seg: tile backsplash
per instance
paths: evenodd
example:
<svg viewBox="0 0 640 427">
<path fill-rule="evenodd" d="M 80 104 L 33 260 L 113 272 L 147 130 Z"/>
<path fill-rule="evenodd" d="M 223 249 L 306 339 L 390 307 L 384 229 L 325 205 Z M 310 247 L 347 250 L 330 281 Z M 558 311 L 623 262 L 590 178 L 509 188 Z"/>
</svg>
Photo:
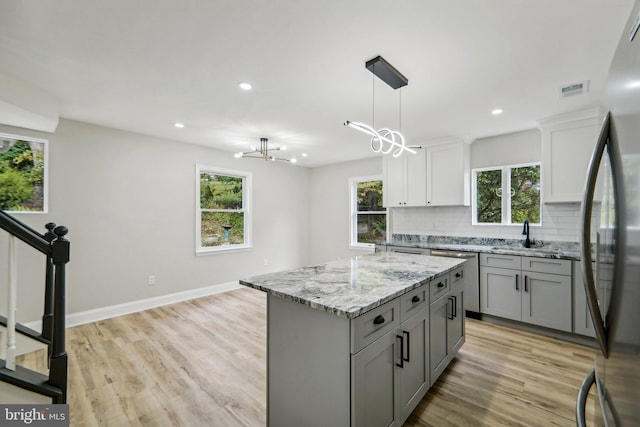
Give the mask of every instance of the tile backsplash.
<svg viewBox="0 0 640 427">
<path fill-rule="evenodd" d="M 468 237 L 488 237 L 508 239 L 521 239 L 522 226 L 518 225 L 509 226 L 499 225 L 471 225 L 471 207 L 461 206 L 445 207 L 397 208 L 390 209 L 391 215 L 391 234 L 414 234 Z M 542 220 L 543 226 L 530 226 L 530 236 L 534 239 L 550 241 L 562 241 L 575 242 L 579 241 L 580 221 L 580 203 L 560 203 L 558 204 L 543 204 Z"/>
</svg>

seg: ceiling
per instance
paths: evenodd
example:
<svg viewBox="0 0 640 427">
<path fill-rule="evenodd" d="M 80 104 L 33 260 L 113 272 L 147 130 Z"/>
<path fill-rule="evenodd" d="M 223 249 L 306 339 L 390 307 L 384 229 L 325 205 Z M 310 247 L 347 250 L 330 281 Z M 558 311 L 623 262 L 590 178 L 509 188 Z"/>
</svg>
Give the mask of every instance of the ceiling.
<svg viewBox="0 0 640 427">
<path fill-rule="evenodd" d="M 346 120 L 359 121 L 381 127 L 400 128 L 411 146 L 456 136 L 470 142 L 479 138 L 534 128 L 540 118 L 596 107 L 612 56 L 634 0 L 396 0 L 309 1 L 305 0 L 101 0 L 3 0 L 0 4 L 0 122 L 15 124 L 20 116 L 55 127 L 58 117 L 72 119 L 216 148 L 234 153 L 259 144 L 259 137 L 268 137 L 271 144 L 288 146 L 288 155 L 299 158 L 298 165 L 310 167 L 372 156 L 366 135 L 342 125 Z M 397 92 L 373 76 L 363 64 L 379 54 L 406 76 L 410 83 Z M 589 79 L 588 93 L 560 99 L 559 86 Z M 252 83 L 252 91 L 243 91 L 236 86 L 241 81 Z M 505 113 L 494 117 L 490 112 L 499 106 Z M 186 124 L 183 129 L 174 128 L 174 121 Z"/>
</svg>

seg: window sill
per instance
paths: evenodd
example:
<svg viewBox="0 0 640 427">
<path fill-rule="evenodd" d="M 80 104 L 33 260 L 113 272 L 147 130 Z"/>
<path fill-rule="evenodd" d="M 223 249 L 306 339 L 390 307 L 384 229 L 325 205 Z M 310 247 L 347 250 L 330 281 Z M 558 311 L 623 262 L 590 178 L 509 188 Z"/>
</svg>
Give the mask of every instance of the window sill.
<svg viewBox="0 0 640 427">
<path fill-rule="evenodd" d="M 366 245 L 350 245 L 349 248 L 353 250 L 360 250 L 370 252 L 374 252 L 375 250 L 375 245 L 370 245 L 372 246 Z"/>
<path fill-rule="evenodd" d="M 209 249 L 197 249 L 195 253 L 197 257 L 198 256 L 205 256 L 219 254 L 238 252 L 244 252 L 252 249 L 252 245 L 235 245 L 230 247 L 222 247 L 222 246 Z"/>
</svg>

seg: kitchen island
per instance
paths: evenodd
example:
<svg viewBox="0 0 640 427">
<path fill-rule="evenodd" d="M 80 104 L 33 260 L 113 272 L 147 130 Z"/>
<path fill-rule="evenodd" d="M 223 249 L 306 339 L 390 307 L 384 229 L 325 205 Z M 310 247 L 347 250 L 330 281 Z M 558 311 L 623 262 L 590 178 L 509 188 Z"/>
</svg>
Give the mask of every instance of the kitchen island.
<svg viewBox="0 0 640 427">
<path fill-rule="evenodd" d="M 453 357 L 464 341 L 463 291 L 462 260 L 400 253 L 377 253 L 240 280 L 240 284 L 267 292 L 267 417 L 269 426 L 401 426 Z"/>
</svg>

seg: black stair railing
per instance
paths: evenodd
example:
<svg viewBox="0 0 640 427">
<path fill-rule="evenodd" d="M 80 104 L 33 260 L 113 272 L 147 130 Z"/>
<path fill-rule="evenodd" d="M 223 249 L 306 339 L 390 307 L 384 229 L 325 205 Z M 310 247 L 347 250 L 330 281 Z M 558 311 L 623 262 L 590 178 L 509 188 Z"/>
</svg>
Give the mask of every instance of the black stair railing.
<svg viewBox="0 0 640 427">
<path fill-rule="evenodd" d="M 53 399 L 53 403 L 66 403 L 67 389 L 68 361 L 65 344 L 65 333 L 66 323 L 65 319 L 66 303 L 66 266 L 70 258 L 70 243 L 65 237 L 68 233 L 68 229 L 63 226 L 57 226 L 53 223 L 46 224 L 47 231 L 44 236 L 0 209 L 0 228 L 42 253 L 46 256 L 44 312 L 42 319 L 42 330 L 41 335 L 48 343 L 49 365 L 49 377 L 48 384 L 59 389 L 62 393 Z"/>
</svg>

